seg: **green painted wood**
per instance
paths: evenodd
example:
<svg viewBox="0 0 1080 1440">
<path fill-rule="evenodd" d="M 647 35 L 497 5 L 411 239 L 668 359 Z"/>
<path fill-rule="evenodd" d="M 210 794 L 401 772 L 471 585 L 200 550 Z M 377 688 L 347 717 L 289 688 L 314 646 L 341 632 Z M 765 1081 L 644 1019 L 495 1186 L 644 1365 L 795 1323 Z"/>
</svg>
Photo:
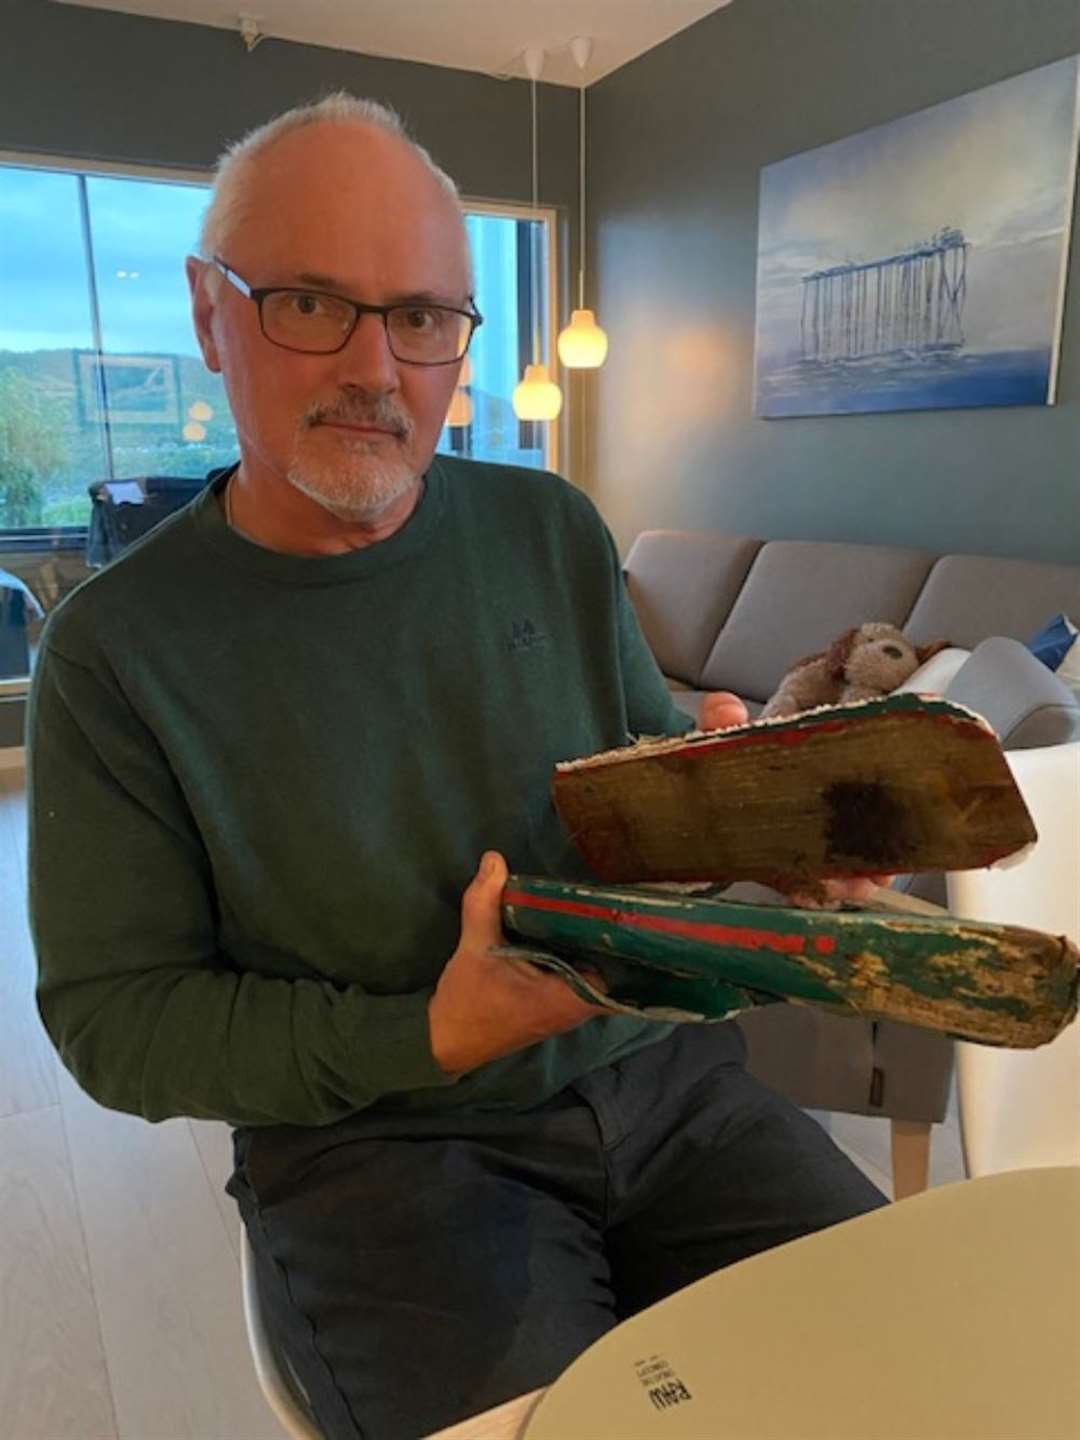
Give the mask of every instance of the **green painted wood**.
<svg viewBox="0 0 1080 1440">
<path fill-rule="evenodd" d="M 1076 1014 L 1080 952 L 1069 940 L 1014 926 L 852 909 L 827 910 L 735 903 L 704 894 L 645 887 L 587 885 L 513 874 L 503 896 L 504 929 L 512 942 L 524 942 L 533 952 L 554 956 L 580 975 L 593 970 L 602 978 L 601 990 L 614 1007 L 656 1014 L 657 1018 L 723 1019 L 739 1010 L 774 999 L 813 1004 L 862 1018 L 899 1020 L 979 1042 L 1024 1048 L 1051 1041 Z"/>
</svg>

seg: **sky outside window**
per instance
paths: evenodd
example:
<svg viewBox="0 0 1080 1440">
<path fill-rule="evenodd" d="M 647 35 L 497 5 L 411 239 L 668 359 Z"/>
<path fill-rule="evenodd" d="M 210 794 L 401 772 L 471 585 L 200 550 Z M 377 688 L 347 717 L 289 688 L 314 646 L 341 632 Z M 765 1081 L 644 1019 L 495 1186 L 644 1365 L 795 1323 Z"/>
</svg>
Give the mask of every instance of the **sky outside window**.
<svg viewBox="0 0 1080 1440">
<path fill-rule="evenodd" d="M 192 324 L 188 288 L 182 262 L 184 254 L 196 252 L 198 233 L 208 194 L 206 187 L 121 178 L 89 176 L 87 186 L 104 349 L 111 354 L 170 353 L 201 359 Z"/>
<path fill-rule="evenodd" d="M 196 477 L 235 461 L 239 451 L 221 378 L 205 370 L 194 334 L 183 259 L 195 250 L 209 186 L 167 180 L 87 175 L 22 166 L 0 166 L 0 530 L 86 525 L 90 511 L 88 487 L 102 480 L 160 476 Z M 490 461 L 538 466 L 546 462 L 546 427 L 518 423 L 510 399 L 531 352 L 533 294 L 547 302 L 547 227 L 510 214 L 468 213 L 479 307 L 486 318 L 470 350 L 472 423 L 463 430 L 444 429 L 440 448 Z M 531 273 L 534 228 L 540 275 L 535 285 Z M 549 344 L 547 317 L 542 315 L 542 350 Z"/>
<path fill-rule="evenodd" d="M 0 171 L 0 352 L 81 348 L 93 345 L 85 253 L 81 233 L 77 178 L 70 174 L 3 167 Z"/>
<path fill-rule="evenodd" d="M 80 414 L 74 374 L 74 356 L 93 347 L 92 317 L 77 176 L 58 172 L 0 166 L 0 528 L 13 529 L 85 523 L 90 507 L 82 476 L 95 479 L 108 474 L 104 430 Z"/>
</svg>

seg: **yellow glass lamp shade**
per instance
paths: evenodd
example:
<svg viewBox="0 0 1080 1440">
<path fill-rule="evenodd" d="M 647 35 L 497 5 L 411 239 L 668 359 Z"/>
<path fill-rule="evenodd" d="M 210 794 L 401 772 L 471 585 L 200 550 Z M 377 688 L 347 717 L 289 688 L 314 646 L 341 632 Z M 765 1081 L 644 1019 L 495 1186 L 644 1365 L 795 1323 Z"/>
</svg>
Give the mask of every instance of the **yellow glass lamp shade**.
<svg viewBox="0 0 1080 1440">
<path fill-rule="evenodd" d="M 546 365 L 536 364 L 526 366 L 523 380 L 515 387 L 512 398 L 512 404 L 515 415 L 522 420 L 548 421 L 557 418 L 562 408 L 562 394 L 558 386 L 549 379 Z"/>
<path fill-rule="evenodd" d="M 605 331 L 596 324 L 594 312 L 588 309 L 574 309 L 569 325 L 560 332 L 557 343 L 560 361 L 568 368 L 596 368 L 603 364 L 608 348 L 608 339 Z"/>
</svg>

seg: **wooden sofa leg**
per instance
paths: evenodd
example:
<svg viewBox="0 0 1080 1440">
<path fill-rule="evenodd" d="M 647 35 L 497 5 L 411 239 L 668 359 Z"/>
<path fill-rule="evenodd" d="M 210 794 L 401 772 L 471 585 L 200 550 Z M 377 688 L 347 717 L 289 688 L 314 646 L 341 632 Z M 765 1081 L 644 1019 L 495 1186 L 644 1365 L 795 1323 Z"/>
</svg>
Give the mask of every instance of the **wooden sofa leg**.
<svg viewBox="0 0 1080 1440">
<path fill-rule="evenodd" d="M 899 1200 L 926 1190 L 928 1185 L 931 1136 L 931 1122 L 912 1122 L 893 1119 L 891 1123 L 891 1153 L 894 1199 Z"/>
</svg>

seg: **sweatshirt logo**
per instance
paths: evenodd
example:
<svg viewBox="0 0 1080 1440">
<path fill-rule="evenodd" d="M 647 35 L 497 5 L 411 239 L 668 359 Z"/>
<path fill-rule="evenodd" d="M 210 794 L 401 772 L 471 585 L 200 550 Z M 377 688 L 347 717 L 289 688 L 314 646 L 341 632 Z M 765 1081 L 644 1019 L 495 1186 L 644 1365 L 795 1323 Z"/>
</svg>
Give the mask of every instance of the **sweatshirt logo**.
<svg viewBox="0 0 1080 1440">
<path fill-rule="evenodd" d="M 529 650 L 548 645 L 548 636 L 537 629 L 532 620 L 527 617 L 523 617 L 512 621 L 510 637 L 507 642 L 507 648 L 510 653 Z"/>
</svg>

